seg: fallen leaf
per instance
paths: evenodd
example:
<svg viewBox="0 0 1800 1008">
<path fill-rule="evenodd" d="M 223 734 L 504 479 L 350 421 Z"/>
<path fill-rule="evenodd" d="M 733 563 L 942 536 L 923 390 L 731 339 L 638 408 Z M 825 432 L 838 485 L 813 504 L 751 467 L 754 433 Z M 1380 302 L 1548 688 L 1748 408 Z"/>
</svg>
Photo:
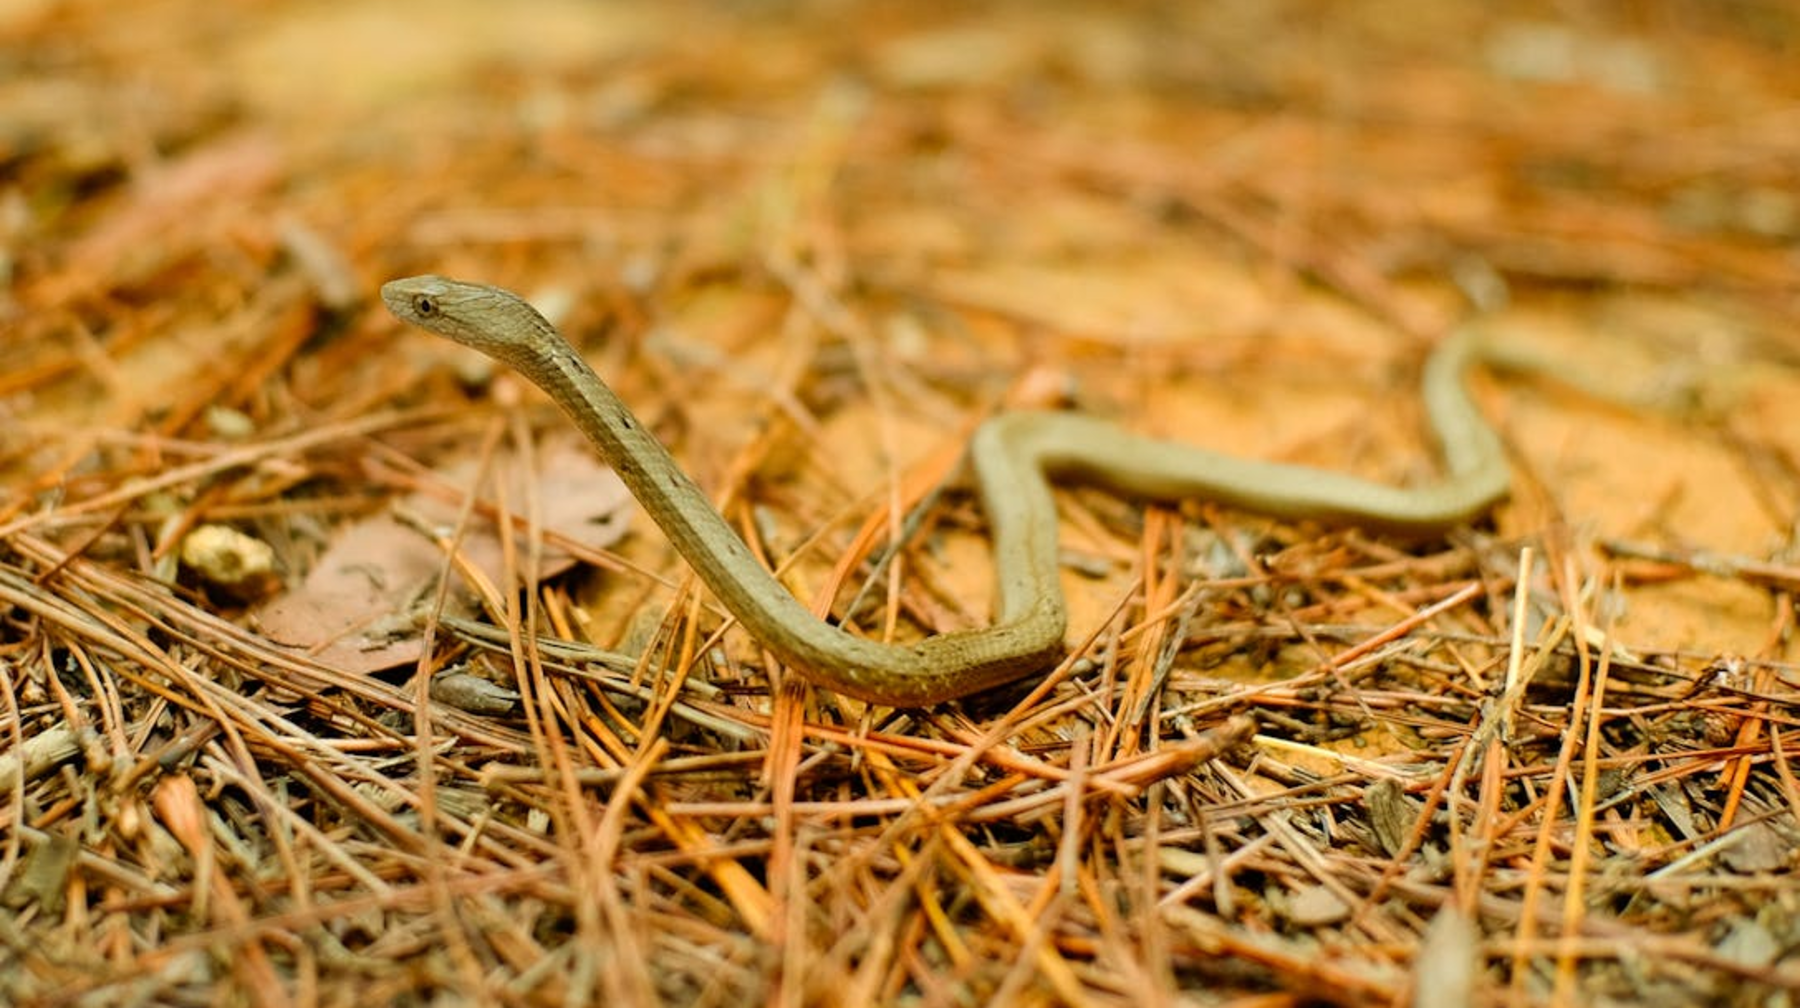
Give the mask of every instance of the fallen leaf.
<svg viewBox="0 0 1800 1008">
<path fill-rule="evenodd" d="M 313 567 L 300 587 L 263 607 L 255 616 L 261 632 L 272 641 L 308 654 L 343 671 L 368 673 L 418 660 L 422 623 L 436 596 L 436 579 L 445 567 L 439 548 L 386 512 L 345 527 Z M 595 549 L 611 545 L 625 533 L 631 498 L 618 477 L 583 448 L 571 443 L 543 451 L 534 491 L 542 503 L 544 530 Z M 496 584 L 502 581 L 503 552 L 492 522 L 474 524 L 460 546 L 471 562 Z M 432 522 L 451 528 L 459 511 L 455 503 L 420 493 L 399 504 Z M 540 576 L 552 577 L 576 563 L 568 553 L 546 542 Z M 475 463 L 470 459 L 438 471 L 444 485 L 469 486 L 475 477 Z M 472 610 L 473 597 L 459 586 L 452 591 L 446 611 L 466 615 Z M 527 498 L 522 477 L 515 473 L 506 498 L 516 507 Z"/>
</svg>

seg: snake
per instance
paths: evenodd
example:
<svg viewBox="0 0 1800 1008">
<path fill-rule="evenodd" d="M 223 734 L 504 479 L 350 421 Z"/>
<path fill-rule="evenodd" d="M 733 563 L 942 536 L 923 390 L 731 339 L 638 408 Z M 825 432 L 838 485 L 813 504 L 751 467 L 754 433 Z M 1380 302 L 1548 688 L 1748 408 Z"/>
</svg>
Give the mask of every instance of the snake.
<svg viewBox="0 0 1800 1008">
<path fill-rule="evenodd" d="M 776 579 L 665 448 L 546 318 L 516 293 L 485 284 L 425 275 L 387 281 L 380 298 L 397 319 L 487 354 L 537 386 L 561 409 L 611 467 L 720 604 L 772 655 L 812 684 L 875 704 L 916 709 L 970 696 L 1050 669 L 1063 657 L 1068 618 L 1059 578 L 1057 515 L 1051 480 L 1096 485 L 1129 497 L 1171 501 L 1196 497 L 1279 518 L 1313 519 L 1417 536 L 1435 535 L 1480 516 L 1509 491 L 1510 471 L 1500 439 L 1469 397 L 1466 374 L 1482 357 L 1482 342 L 1471 327 L 1460 328 L 1436 344 L 1420 371 L 1422 406 L 1442 457 L 1440 479 L 1425 485 L 1403 488 L 1316 468 L 1239 457 L 1138 434 L 1098 417 L 1068 411 L 1024 410 L 997 413 L 974 430 L 966 450 L 975 490 L 988 521 L 996 583 L 993 624 L 895 643 L 865 638 L 814 615 Z"/>
</svg>

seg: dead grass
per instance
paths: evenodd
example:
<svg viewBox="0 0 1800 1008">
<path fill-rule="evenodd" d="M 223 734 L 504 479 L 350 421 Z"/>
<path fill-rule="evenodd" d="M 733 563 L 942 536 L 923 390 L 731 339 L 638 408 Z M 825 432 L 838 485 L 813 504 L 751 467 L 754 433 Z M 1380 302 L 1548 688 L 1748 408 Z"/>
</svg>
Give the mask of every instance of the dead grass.
<svg viewBox="0 0 1800 1008">
<path fill-rule="evenodd" d="M 1500 17 L 1475 4 L 796 6 L 378 4 L 233 6 L 24 4 L 0 16 L 13 72 L 0 89 L 0 341 L 0 999 L 19 1004 L 866 1004 L 1769 1004 L 1799 989 L 1793 529 L 1800 492 L 1797 22 L 1781 4 L 1590 6 Z M 1558 373 L 1483 381 L 1480 396 L 1514 452 L 1519 490 L 1482 526 L 1426 544 L 1070 489 L 1062 494 L 1071 660 L 1002 694 L 917 712 L 874 709 L 805 687 L 727 623 L 641 518 L 623 536 L 602 478 L 569 461 L 568 430 L 526 387 L 390 320 L 370 295 L 379 279 L 430 270 L 524 289 L 552 310 L 800 596 L 875 635 L 912 636 L 986 621 L 985 526 L 956 469 L 967 432 L 997 408 L 1062 400 L 1158 434 L 1397 481 L 1430 479 L 1412 370 L 1428 342 L 1473 312 Z"/>
</svg>

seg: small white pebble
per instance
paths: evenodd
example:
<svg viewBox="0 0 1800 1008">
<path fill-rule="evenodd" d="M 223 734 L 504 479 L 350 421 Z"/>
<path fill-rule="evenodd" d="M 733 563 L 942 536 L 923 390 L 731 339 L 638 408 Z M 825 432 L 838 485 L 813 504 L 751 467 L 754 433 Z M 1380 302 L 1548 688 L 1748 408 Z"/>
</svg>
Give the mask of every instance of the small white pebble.
<svg viewBox="0 0 1800 1008">
<path fill-rule="evenodd" d="M 184 538 L 180 552 L 182 564 L 206 581 L 228 588 L 242 587 L 272 576 L 274 569 L 274 552 L 268 544 L 224 525 L 206 524 L 197 527 Z"/>
<path fill-rule="evenodd" d="M 229 441 L 244 441 L 256 432 L 254 421 L 247 415 L 235 409 L 217 405 L 210 405 L 205 409 L 204 418 L 207 428 L 217 438 Z"/>
</svg>

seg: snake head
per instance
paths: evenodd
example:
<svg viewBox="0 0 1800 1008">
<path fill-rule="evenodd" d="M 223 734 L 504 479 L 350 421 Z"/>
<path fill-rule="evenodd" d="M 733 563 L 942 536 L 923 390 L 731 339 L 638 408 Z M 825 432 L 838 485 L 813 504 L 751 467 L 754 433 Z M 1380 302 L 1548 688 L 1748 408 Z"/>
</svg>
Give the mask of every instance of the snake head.
<svg viewBox="0 0 1800 1008">
<path fill-rule="evenodd" d="M 460 281 L 430 274 L 389 281 L 381 287 L 381 298 L 391 313 L 401 320 L 480 351 L 507 364 L 518 366 L 539 351 L 547 336 L 555 337 L 555 330 L 547 320 L 519 296 L 497 287 Z"/>
</svg>

